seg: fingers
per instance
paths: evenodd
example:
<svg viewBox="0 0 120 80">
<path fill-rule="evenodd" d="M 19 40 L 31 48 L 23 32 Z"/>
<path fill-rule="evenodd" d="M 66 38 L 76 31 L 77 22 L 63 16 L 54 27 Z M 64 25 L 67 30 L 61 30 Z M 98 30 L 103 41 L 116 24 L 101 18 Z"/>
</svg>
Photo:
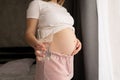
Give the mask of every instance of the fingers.
<svg viewBox="0 0 120 80">
<path fill-rule="evenodd" d="M 82 46 L 81 42 L 79 40 L 77 41 L 76 50 L 77 48 L 81 50 Z"/>
<path fill-rule="evenodd" d="M 82 45 L 81 46 L 81 42 L 79 40 L 78 43 L 76 47 L 77 50 L 80 50 Z"/>
<path fill-rule="evenodd" d="M 36 56 L 36 60 L 38 61 L 42 61 L 43 58 L 41 57 Z"/>
<path fill-rule="evenodd" d="M 77 39 L 76 47 L 74 51 L 73 51 L 71 55 L 72 55 L 72 56 L 76 54 L 80 51 L 82 46 L 80 41 Z"/>
<path fill-rule="evenodd" d="M 46 56 L 44 54 L 44 52 L 37 50 L 36 49 L 35 54 L 37 56 L 42 57 Z"/>
<path fill-rule="evenodd" d="M 72 56 L 77 54 L 81 49 L 81 47 L 77 47 L 72 53 L 71 56 L 72 54 Z"/>
<path fill-rule="evenodd" d="M 45 57 L 44 52 L 42 52 L 38 50 L 35 51 L 36 58 L 39 62 L 40 61 Z"/>
<path fill-rule="evenodd" d="M 41 44 L 36 45 L 34 48 L 35 50 L 46 51 L 46 49 L 45 45 L 41 43 Z"/>
<path fill-rule="evenodd" d="M 34 46 L 34 47 L 36 58 L 39 62 L 40 61 L 45 57 L 45 53 L 47 49 L 46 48 L 46 44 L 39 42 Z"/>
</svg>

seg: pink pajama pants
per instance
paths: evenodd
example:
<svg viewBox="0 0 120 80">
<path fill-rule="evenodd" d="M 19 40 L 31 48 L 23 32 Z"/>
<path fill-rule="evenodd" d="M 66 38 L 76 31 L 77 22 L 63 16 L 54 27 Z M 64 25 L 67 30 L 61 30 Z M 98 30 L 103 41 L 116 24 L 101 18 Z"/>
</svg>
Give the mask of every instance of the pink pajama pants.
<svg viewBox="0 0 120 80">
<path fill-rule="evenodd" d="M 71 79 L 73 76 L 73 59 L 74 57 L 73 56 L 63 55 L 59 53 L 55 52 L 51 52 L 51 59 L 49 60 L 41 61 L 37 61 L 36 68 L 35 80 L 71 80 Z"/>
</svg>

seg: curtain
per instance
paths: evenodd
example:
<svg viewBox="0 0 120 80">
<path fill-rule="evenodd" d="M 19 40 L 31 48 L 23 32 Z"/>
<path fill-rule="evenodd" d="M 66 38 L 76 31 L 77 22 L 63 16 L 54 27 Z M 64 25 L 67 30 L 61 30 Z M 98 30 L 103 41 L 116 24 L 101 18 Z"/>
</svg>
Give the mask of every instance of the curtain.
<svg viewBox="0 0 120 80">
<path fill-rule="evenodd" d="M 76 30 L 76 34 L 78 38 L 79 38 L 82 43 L 82 50 L 76 55 L 75 56 L 75 66 L 74 71 L 75 69 L 74 73 L 75 72 L 74 76 L 72 80 L 98 80 L 98 26 L 97 9 L 96 0 L 66 0 L 65 2 L 67 5 L 66 6 L 73 17 L 75 21 L 75 22 L 74 26 Z"/>
<path fill-rule="evenodd" d="M 80 18 L 80 6 L 79 5 L 80 1 L 78 0 L 74 1 L 76 0 L 65 0 L 65 5 L 64 5 L 68 10 L 73 17 L 74 19 L 74 26 L 76 31 L 76 35 L 78 39 L 82 42 L 82 35 L 81 26 L 80 21 L 81 23 Z M 84 65 L 84 61 L 83 48 L 78 54 L 74 56 L 74 76 L 72 80 L 85 80 Z"/>
<path fill-rule="evenodd" d="M 98 80 L 98 20 L 97 9 L 96 0 L 80 0 L 79 6 L 80 6 L 81 26 L 82 32 L 83 48 L 84 59 L 85 71 L 85 80 Z"/>
<path fill-rule="evenodd" d="M 120 80 L 120 57 L 119 59 L 120 53 L 119 55 L 120 51 L 120 36 L 119 38 L 120 30 L 119 32 L 120 28 L 120 1 L 118 0 L 97 0 L 98 16 L 99 14 L 98 18 L 99 26 L 99 36 L 98 34 L 99 38 L 99 80 Z"/>
<path fill-rule="evenodd" d="M 108 0 L 103 0 L 105 1 L 101 0 L 99 0 L 97 1 L 98 5 L 98 13 L 99 17 L 98 15 L 99 19 L 99 80 L 112 80 L 112 72 L 111 68 L 112 70 L 111 66 L 112 68 L 111 63 L 111 57 L 110 46 L 109 35 L 110 37 L 109 32 L 109 27 L 108 23 L 109 25 L 108 20 Z"/>
<path fill-rule="evenodd" d="M 81 20 L 79 19 L 81 18 L 80 13 L 80 5 L 79 7 L 80 0 L 72 0 L 72 5 L 71 3 L 72 7 L 72 11 L 71 14 L 73 15 L 75 22 L 74 26 L 76 31 L 76 35 L 77 37 L 81 42 L 82 43 L 83 43 L 82 36 Z M 80 52 L 76 55 L 75 56 L 74 60 L 75 59 L 74 63 L 76 64 L 74 64 L 75 68 L 74 67 L 75 73 L 73 79 L 74 80 L 85 80 L 85 70 L 84 66 L 85 68 L 84 64 L 84 60 L 83 47 Z"/>
</svg>

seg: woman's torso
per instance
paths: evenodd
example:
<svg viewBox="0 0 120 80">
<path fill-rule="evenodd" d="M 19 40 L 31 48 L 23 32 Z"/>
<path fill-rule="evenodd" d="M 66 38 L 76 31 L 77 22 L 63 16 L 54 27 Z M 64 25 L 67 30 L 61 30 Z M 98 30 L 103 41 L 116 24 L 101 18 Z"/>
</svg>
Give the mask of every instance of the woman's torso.
<svg viewBox="0 0 120 80">
<path fill-rule="evenodd" d="M 71 54 L 75 48 L 76 40 L 76 38 L 74 30 L 70 28 L 67 28 L 69 27 L 65 25 L 70 25 L 68 26 L 72 27 L 74 23 L 74 21 L 72 17 L 69 13 L 65 8 L 61 6 L 56 3 L 51 2 L 45 3 L 47 2 L 42 2 L 44 3 L 40 5 L 43 6 L 44 6 L 41 10 L 39 23 L 40 29 L 43 29 L 43 33 L 41 34 L 45 34 L 47 36 L 49 31 L 49 33 L 52 32 L 52 28 L 54 28 L 54 30 L 59 29 L 60 30 L 60 31 L 56 32 L 54 35 L 53 39 L 53 43 L 51 45 L 51 50 L 57 52 L 64 54 Z M 65 28 L 61 28 L 60 24 L 63 24 Z M 44 35 L 41 36 L 45 37 Z M 50 29 L 51 27 L 51 31 Z M 56 29 L 55 28 L 56 26 Z M 61 30 L 60 29 L 63 29 Z"/>
</svg>

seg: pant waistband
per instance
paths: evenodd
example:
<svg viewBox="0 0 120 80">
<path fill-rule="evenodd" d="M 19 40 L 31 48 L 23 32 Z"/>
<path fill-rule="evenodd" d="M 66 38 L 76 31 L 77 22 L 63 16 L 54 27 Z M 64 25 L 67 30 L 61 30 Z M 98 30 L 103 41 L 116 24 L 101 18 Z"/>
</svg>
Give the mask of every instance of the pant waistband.
<svg viewBox="0 0 120 80">
<path fill-rule="evenodd" d="M 73 57 L 70 53 L 69 55 L 67 54 L 63 54 L 58 52 L 52 51 L 50 51 L 51 55 L 54 55 L 64 57 Z"/>
</svg>

